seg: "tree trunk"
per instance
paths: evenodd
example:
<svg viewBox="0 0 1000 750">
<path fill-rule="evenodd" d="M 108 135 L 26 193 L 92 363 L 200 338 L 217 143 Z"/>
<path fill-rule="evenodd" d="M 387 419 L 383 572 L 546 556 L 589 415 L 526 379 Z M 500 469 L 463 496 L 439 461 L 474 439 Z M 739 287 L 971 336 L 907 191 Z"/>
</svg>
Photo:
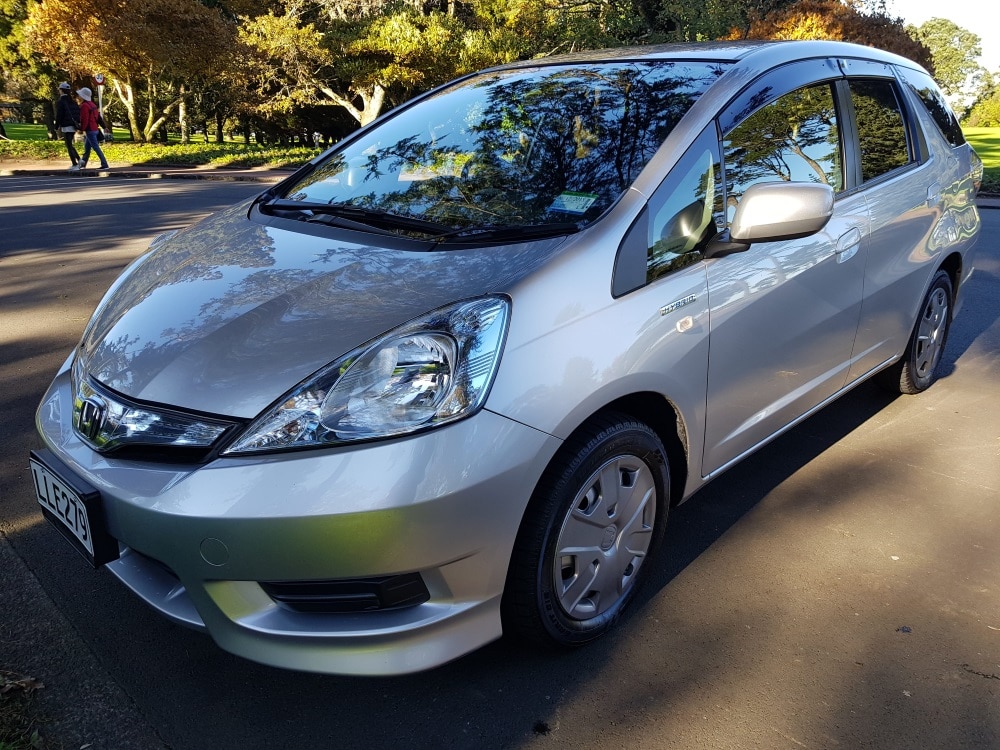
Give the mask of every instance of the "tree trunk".
<svg viewBox="0 0 1000 750">
<path fill-rule="evenodd" d="M 126 110 L 126 114 L 131 140 L 145 142 L 142 129 L 139 128 L 135 102 L 135 91 L 130 81 L 123 81 L 115 77 L 112 81 L 116 94 Z"/>
<path fill-rule="evenodd" d="M 181 143 L 186 145 L 190 143 L 189 125 L 187 112 L 186 101 L 187 90 L 184 83 L 179 84 L 178 109 L 178 117 L 181 134 Z"/>
<path fill-rule="evenodd" d="M 365 126 L 377 118 L 381 112 L 385 100 L 386 90 L 378 83 L 371 86 L 357 91 L 357 96 L 361 99 L 362 107 L 358 108 L 351 100 L 326 86 L 318 86 L 321 92 L 339 106 L 343 107 L 358 121 L 361 126 Z"/>
<path fill-rule="evenodd" d="M 147 112 L 146 123 L 142 130 L 144 141 L 154 140 L 155 135 L 159 125 L 154 126 L 154 109 L 156 105 L 156 90 L 152 75 L 147 78 Z"/>
<path fill-rule="evenodd" d="M 158 116 L 154 121 L 156 102 L 156 88 L 154 84 L 150 83 L 149 88 L 149 111 L 146 128 L 144 129 L 144 133 L 146 140 L 153 140 L 159 132 L 162 134 L 162 142 L 166 143 L 168 139 L 167 134 L 167 130 L 164 126 L 167 122 L 173 110 L 181 104 L 184 100 L 186 93 L 182 91 L 177 98 L 165 105 Z"/>
<path fill-rule="evenodd" d="M 217 110 L 215 114 L 216 128 L 216 142 L 220 144 L 224 143 L 224 132 L 225 118 L 222 112 Z"/>
</svg>

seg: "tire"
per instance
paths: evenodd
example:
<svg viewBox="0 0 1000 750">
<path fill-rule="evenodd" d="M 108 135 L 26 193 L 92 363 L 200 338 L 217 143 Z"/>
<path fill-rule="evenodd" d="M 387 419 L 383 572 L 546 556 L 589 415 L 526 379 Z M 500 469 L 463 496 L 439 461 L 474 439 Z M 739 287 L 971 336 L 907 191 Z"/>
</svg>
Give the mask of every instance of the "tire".
<svg viewBox="0 0 1000 750">
<path fill-rule="evenodd" d="M 880 374 L 880 383 L 890 391 L 908 395 L 920 393 L 930 387 L 938 378 L 937 370 L 945 347 L 952 320 L 953 300 L 953 288 L 950 276 L 945 271 L 938 271 L 921 305 L 919 314 L 906 349 L 900 361 Z"/>
<path fill-rule="evenodd" d="M 547 646 L 578 646 L 598 638 L 615 624 L 646 578 L 663 535 L 669 501 L 669 472 L 665 449 L 653 429 L 624 415 L 611 415 L 590 424 L 565 444 L 544 474 L 530 502 L 515 543 L 501 608 L 505 633 Z"/>
</svg>

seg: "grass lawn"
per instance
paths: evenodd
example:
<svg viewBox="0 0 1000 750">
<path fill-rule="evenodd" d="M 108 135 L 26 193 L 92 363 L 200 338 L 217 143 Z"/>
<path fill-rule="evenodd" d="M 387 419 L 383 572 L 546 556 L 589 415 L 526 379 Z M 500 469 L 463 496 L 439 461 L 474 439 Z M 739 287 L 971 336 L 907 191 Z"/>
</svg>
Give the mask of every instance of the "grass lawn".
<svg viewBox="0 0 1000 750">
<path fill-rule="evenodd" d="M 37 124 L 11 123 L 3 123 L 8 138 L 12 140 L 31 141 L 44 141 L 48 140 L 47 128 L 43 125 Z M 168 139 L 169 143 L 180 143 L 180 134 L 170 131 Z M 115 131 L 116 137 L 123 138 L 127 136 L 127 128 L 117 127 Z M 244 143 L 242 138 L 236 140 L 226 137 L 226 143 Z M 204 143 L 204 137 L 199 134 L 191 139 L 199 143 Z M 214 139 L 214 135 L 210 136 Z"/>
<path fill-rule="evenodd" d="M 317 155 L 318 149 L 302 146 L 262 146 L 256 143 L 246 144 L 241 141 L 229 141 L 222 143 L 205 143 L 202 137 L 194 138 L 190 144 L 184 145 L 173 139 L 168 144 L 156 143 L 136 143 L 123 139 L 127 132 L 118 127 L 115 131 L 116 140 L 101 145 L 109 161 L 140 166 L 198 166 L 242 168 L 257 167 L 297 167 Z M 53 160 L 61 165 L 67 160 L 63 140 L 49 141 L 44 125 L 32 125 L 4 123 L 9 140 L 0 140 L 0 160 Z"/>
<path fill-rule="evenodd" d="M 8 123 L 4 122 L 4 127 L 7 137 L 13 140 L 47 140 L 47 131 L 45 125 L 40 125 L 17 123 Z"/>
<path fill-rule="evenodd" d="M 35 750 L 42 747 L 42 741 L 36 727 L 45 721 L 45 717 L 39 714 L 34 702 L 34 692 L 43 685 L 37 680 L 0 669 L 0 750 Z"/>
<path fill-rule="evenodd" d="M 984 174 L 982 191 L 995 194 L 1000 194 L 1000 128 L 965 128 L 963 131 L 967 139 L 984 162 Z"/>
</svg>

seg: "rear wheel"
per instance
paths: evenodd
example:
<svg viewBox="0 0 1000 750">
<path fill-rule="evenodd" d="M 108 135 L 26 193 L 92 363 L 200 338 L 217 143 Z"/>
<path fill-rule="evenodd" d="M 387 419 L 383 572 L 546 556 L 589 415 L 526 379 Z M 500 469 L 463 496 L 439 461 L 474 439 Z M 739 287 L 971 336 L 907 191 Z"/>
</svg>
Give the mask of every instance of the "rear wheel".
<svg viewBox="0 0 1000 750">
<path fill-rule="evenodd" d="M 945 347 L 952 319 L 953 289 L 950 277 L 945 271 L 938 271 L 924 299 L 907 349 L 899 363 L 885 371 L 880 376 L 882 384 L 891 391 L 912 395 L 926 390 L 938 378 L 937 369 Z"/>
<path fill-rule="evenodd" d="M 669 477 L 665 451 L 657 435 L 648 426 L 621 414 L 595 422 L 568 443 L 544 475 L 531 501 L 515 545 L 502 606 L 505 632 L 512 632 L 535 642 L 571 646 L 589 642 L 609 630 L 635 595 L 650 566 L 650 559 L 662 538 L 668 505 Z"/>
</svg>

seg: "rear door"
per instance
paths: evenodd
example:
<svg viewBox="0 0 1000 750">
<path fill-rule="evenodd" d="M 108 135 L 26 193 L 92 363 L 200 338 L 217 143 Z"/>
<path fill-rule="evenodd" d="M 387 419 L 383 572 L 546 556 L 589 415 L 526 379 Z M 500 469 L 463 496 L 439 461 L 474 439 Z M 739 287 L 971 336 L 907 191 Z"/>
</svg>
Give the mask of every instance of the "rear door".
<svg viewBox="0 0 1000 750">
<path fill-rule="evenodd" d="M 945 253 L 971 241 L 968 218 L 978 227 L 978 216 L 968 196 L 967 171 L 959 158 L 965 153 L 964 138 L 942 99 L 934 111 L 944 119 L 945 130 L 934 125 L 926 115 L 924 128 L 917 114 L 920 101 L 908 101 L 890 66 L 873 62 L 853 61 L 845 66 L 857 140 L 857 179 L 868 202 L 872 223 L 872 238 L 865 279 L 865 298 L 850 378 L 859 378 L 901 353 L 907 345 L 922 298 Z M 937 88 L 927 76 L 908 69 L 905 74 L 925 82 L 922 90 L 912 86 L 914 93 L 931 97 Z"/>
</svg>

